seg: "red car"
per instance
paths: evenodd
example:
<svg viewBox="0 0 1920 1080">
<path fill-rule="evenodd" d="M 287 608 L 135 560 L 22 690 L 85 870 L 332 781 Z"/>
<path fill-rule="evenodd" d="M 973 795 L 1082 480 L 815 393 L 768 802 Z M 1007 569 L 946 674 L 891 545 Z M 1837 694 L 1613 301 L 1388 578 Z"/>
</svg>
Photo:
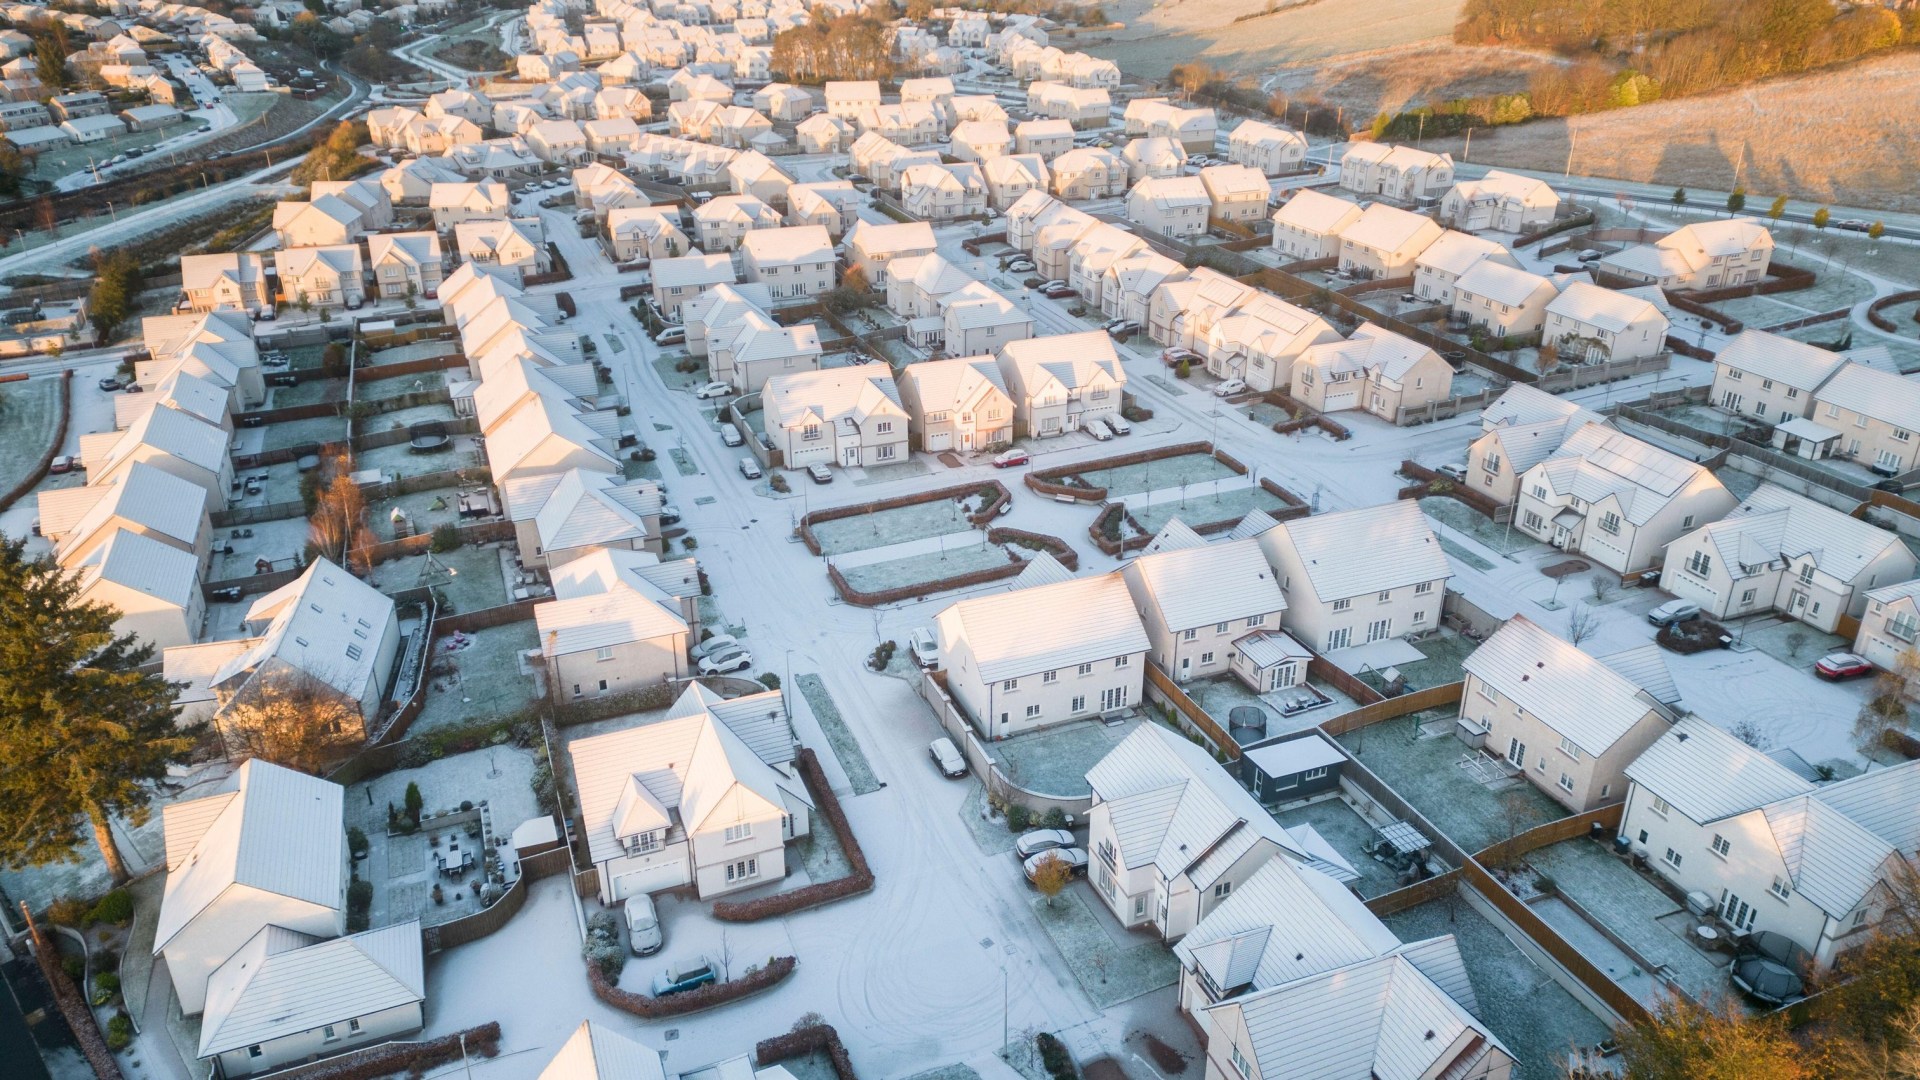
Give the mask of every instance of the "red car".
<svg viewBox="0 0 1920 1080">
<path fill-rule="evenodd" d="M 1026 464 L 1031 460 L 1025 450 L 1013 449 L 1002 453 L 993 460 L 992 465 L 996 468 L 1007 468 Z"/>
<path fill-rule="evenodd" d="M 1857 654 L 1838 652 L 1823 657 L 1815 665 L 1816 676 L 1832 681 L 1838 681 L 1871 675 L 1874 670 L 1871 664 Z"/>
</svg>

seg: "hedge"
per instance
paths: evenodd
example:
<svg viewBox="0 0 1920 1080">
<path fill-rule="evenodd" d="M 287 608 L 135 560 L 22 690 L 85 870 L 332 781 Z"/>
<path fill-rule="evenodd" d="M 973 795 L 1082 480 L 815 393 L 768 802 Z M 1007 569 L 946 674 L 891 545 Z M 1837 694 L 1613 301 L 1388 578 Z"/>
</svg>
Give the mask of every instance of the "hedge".
<svg viewBox="0 0 1920 1080">
<path fill-rule="evenodd" d="M 815 808 L 833 830 L 848 861 L 850 873 L 843 877 L 793 890 L 744 901 L 717 901 L 713 907 L 713 916 L 722 921 L 749 922 L 782 916 L 867 892 L 874 887 L 875 877 L 837 796 L 831 788 L 813 750 L 802 746 L 797 753 L 796 764 L 815 802 Z"/>
<path fill-rule="evenodd" d="M 798 1028 L 785 1034 L 762 1040 L 755 1045 L 755 1068 L 765 1068 L 782 1061 L 823 1050 L 828 1056 L 838 1080 L 858 1080 L 849 1055 L 835 1028 L 831 1024 L 819 1023 Z"/>
<path fill-rule="evenodd" d="M 972 587 L 1016 576 L 1025 570 L 1027 562 L 1009 551 L 1009 561 L 1003 564 L 882 590 L 864 591 L 851 586 L 837 566 L 828 565 L 828 576 L 838 595 L 848 604 L 865 607 L 875 607 L 943 592 Z M 991 544 L 1013 544 L 1030 549 L 1047 551 L 1070 570 L 1077 568 L 1079 556 L 1060 538 L 1019 530 L 995 527 L 987 529 L 987 541 Z M 1002 492 L 997 499 L 1004 501 L 1009 497 Z"/>
<path fill-rule="evenodd" d="M 378 1080 L 403 1071 L 418 1077 L 434 1067 L 461 1059 L 463 1037 L 466 1051 L 490 1058 L 497 1055 L 500 1032 L 499 1022 L 488 1022 L 460 1032 L 421 1042 L 390 1042 L 305 1066 L 297 1066 L 275 1074 L 276 1080 Z"/>
<path fill-rule="evenodd" d="M 1000 504 L 1012 497 L 1005 487 L 997 479 L 978 482 L 894 497 L 865 503 L 814 511 L 802 517 L 797 532 L 812 554 L 821 555 L 823 551 L 812 530 L 814 524 L 908 506 L 934 503 L 949 500 L 958 501 L 973 495 L 987 493 L 991 496 L 979 512 L 968 516 L 974 527 L 981 527 L 997 516 Z"/>
<path fill-rule="evenodd" d="M 718 982 L 662 998 L 653 997 L 624 990 L 608 981 L 597 966 L 586 964 L 586 972 L 593 992 L 603 1003 L 644 1019 L 662 1019 L 701 1011 L 738 1000 L 773 987 L 791 975 L 797 965 L 795 956 L 771 958 L 768 963 L 741 978 L 722 983 Z"/>
</svg>

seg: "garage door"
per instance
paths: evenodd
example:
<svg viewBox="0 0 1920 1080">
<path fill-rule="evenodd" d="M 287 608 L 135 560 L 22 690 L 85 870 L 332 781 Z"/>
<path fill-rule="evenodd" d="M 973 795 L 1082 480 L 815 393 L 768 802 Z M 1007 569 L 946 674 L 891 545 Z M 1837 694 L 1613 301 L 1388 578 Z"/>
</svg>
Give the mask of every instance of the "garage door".
<svg viewBox="0 0 1920 1080">
<path fill-rule="evenodd" d="M 1357 407 L 1360 392 L 1356 389 L 1342 392 L 1328 392 L 1325 398 L 1324 412 L 1333 412 Z"/>
<path fill-rule="evenodd" d="M 616 875 L 612 880 L 612 902 L 619 902 L 629 897 L 684 885 L 690 882 L 686 857 L 682 856 L 669 858 L 650 866 Z"/>
<path fill-rule="evenodd" d="M 936 452 L 950 449 L 952 441 L 952 432 L 927 433 L 925 450 L 929 452 Z"/>
</svg>

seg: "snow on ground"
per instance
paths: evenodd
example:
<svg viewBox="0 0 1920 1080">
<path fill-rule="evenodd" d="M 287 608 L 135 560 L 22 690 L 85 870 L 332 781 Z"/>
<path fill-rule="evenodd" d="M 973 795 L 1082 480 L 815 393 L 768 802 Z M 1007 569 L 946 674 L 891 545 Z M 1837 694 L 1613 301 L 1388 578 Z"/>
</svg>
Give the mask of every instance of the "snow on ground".
<svg viewBox="0 0 1920 1080">
<path fill-rule="evenodd" d="M 813 528 L 815 538 L 828 556 L 871 548 L 888 546 L 974 530 L 959 502 L 950 498 L 930 501 L 817 523 Z"/>
<path fill-rule="evenodd" d="M 1665 970 L 1688 995 L 1700 1001 L 1731 994 L 1724 967 L 1730 957 L 1722 953 L 1716 959 L 1688 944 L 1680 935 L 1692 927 L 1692 921 L 1660 922 L 1655 920 L 1682 911 L 1682 906 L 1600 845 L 1583 837 L 1556 844 L 1529 854 L 1526 860 L 1538 871 L 1551 877 L 1559 890 L 1643 958 Z"/>
<path fill-rule="evenodd" d="M 1476 781 L 1458 762 L 1473 751 L 1452 736 L 1450 728 L 1438 735 L 1421 735 L 1420 726 L 1450 719 L 1459 711 L 1451 707 L 1426 711 L 1359 729 L 1337 739 L 1348 751 L 1457 844 L 1470 852 L 1567 815 L 1566 810 L 1528 782 L 1510 780 L 1497 791 Z"/>
<path fill-rule="evenodd" d="M 1037 732 L 993 744 L 992 751 L 1010 780 L 1021 787 L 1036 793 L 1067 797 L 1084 797 L 1090 792 L 1085 773 L 1144 720 L 1135 718 L 1110 727 L 1097 720 L 1072 721 Z"/>
</svg>

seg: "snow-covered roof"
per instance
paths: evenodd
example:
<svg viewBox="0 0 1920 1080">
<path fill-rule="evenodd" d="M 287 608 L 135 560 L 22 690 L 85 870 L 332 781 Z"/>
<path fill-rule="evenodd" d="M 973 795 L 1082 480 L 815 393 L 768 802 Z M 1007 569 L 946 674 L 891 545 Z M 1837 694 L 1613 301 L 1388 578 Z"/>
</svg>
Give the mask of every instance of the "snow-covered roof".
<svg viewBox="0 0 1920 1080">
<path fill-rule="evenodd" d="M 1764 380 L 1770 380 L 1811 393 L 1835 374 L 1847 362 L 1844 355 L 1804 342 L 1760 330 L 1746 330 L 1735 337 L 1714 356 L 1715 362 Z"/>
<path fill-rule="evenodd" d="M 1820 406 L 1834 406 L 1879 419 L 1909 431 L 1920 428 L 1920 377 L 1899 375 L 1857 363 L 1848 363 L 1815 393 Z"/>
<path fill-rule="evenodd" d="M 1813 785 L 1773 759 L 1711 723 L 1692 715 L 1681 719 L 1625 768 L 1629 779 L 1665 801 L 1694 823 L 1708 824 L 1813 790 Z"/>
<path fill-rule="evenodd" d="M 66 538 L 60 545 L 62 554 L 117 518 L 140 527 L 144 533 L 168 537 L 187 550 L 194 549 L 206 516 L 206 489 L 143 462 L 136 461 L 110 485 L 65 491 L 89 491 L 94 497 L 80 517 L 69 524 L 42 519 L 42 531 L 50 536 Z"/>
<path fill-rule="evenodd" d="M 275 661 L 336 688 L 353 701 L 364 700 L 370 683 L 378 676 L 383 656 L 382 643 L 396 606 L 390 598 L 325 558 L 316 558 L 300 577 L 254 601 L 244 620 L 260 636 L 250 651 L 234 659 L 215 676 L 214 685 L 225 684 Z"/>
<path fill-rule="evenodd" d="M 1543 285 L 1551 287 L 1552 283 L 1549 279 L 1502 263 L 1490 258 L 1478 258 L 1457 278 L 1456 287 L 1460 293 L 1473 295 L 1511 306 L 1520 306 L 1537 293 Z M 1522 388 L 1526 384 L 1513 384 Z"/>
<path fill-rule="evenodd" d="M 1647 300 L 1582 281 L 1572 281 L 1547 307 L 1548 313 L 1613 333 L 1624 333 L 1634 324 L 1651 316 L 1665 320 L 1656 307 Z"/>
<path fill-rule="evenodd" d="M 1183 965 L 1202 970 L 1223 993 L 1244 987 L 1262 989 L 1388 953 L 1400 944 L 1397 938 L 1343 886 L 1319 872 L 1286 859 L 1271 859 L 1240 884 L 1173 948 Z"/>
<path fill-rule="evenodd" d="M 1343 763 L 1346 759 L 1345 753 L 1328 739 L 1316 732 L 1310 731 L 1302 735 L 1246 749 L 1243 756 L 1268 776 L 1281 777 Z"/>
<path fill-rule="evenodd" d="M 974 657 L 981 678 L 989 683 L 1148 651 L 1149 643 L 1124 581 L 1116 572 L 955 601 L 942 615 L 951 614 Z"/>
<path fill-rule="evenodd" d="M 106 540 L 72 568 L 82 593 L 101 583 L 109 583 L 165 602 L 184 611 L 191 608 L 197 588 L 198 561 L 195 555 L 159 540 L 125 528 L 115 527 Z"/>
<path fill-rule="evenodd" d="M 198 1054 L 205 1058 L 425 1000 L 424 957 L 420 922 L 410 921 L 325 941 L 274 924 L 263 927 L 209 977 Z"/>
<path fill-rule="evenodd" d="M 668 639 L 665 647 L 676 654 L 681 646 L 671 638 L 688 634 L 688 624 L 664 595 L 650 595 L 624 581 L 617 581 L 603 592 L 536 604 L 534 613 L 543 654 L 549 658 L 632 643 Z"/>
<path fill-rule="evenodd" d="M 1282 523 L 1261 535 L 1265 545 L 1290 540 L 1311 583 L 1316 598 L 1325 602 L 1451 577 L 1452 570 L 1418 504 L 1408 499 L 1379 505 L 1313 516 Z"/>
<path fill-rule="evenodd" d="M 1822 572 L 1849 584 L 1891 549 L 1904 548 L 1898 535 L 1771 483 L 1764 483 L 1724 518 L 1699 530 L 1737 579 L 1747 567 L 1756 573 L 1781 559 L 1791 565 L 1806 557 Z"/>
<path fill-rule="evenodd" d="M 1616 498 L 1626 519 L 1637 525 L 1645 523 L 1706 469 L 1702 466 L 1599 423 L 1587 423 L 1568 436 L 1558 452 L 1539 465 L 1547 485 L 1557 494 L 1572 494 L 1589 503 L 1598 503 L 1611 496 Z"/>
<path fill-rule="evenodd" d="M 1912 860 L 1920 850 L 1920 761 L 1907 761 L 1891 767 L 1873 770 L 1767 806 L 1763 811 L 1797 891 L 1836 919 L 1858 908 L 1885 876 L 1884 865 L 1896 856 Z"/>
<path fill-rule="evenodd" d="M 653 280 L 656 288 L 682 287 L 718 284 L 735 280 L 732 258 L 728 254 L 721 253 L 712 255 L 699 254 L 656 260 L 652 265 Z"/>
<path fill-rule="evenodd" d="M 834 259 L 831 240 L 825 227 L 817 225 L 805 225 L 751 230 L 741 239 L 741 248 L 744 255 L 750 262 L 779 264 L 812 262 L 831 263 Z"/>
<path fill-rule="evenodd" d="M 1514 616 L 1464 660 L 1463 670 L 1486 684 L 1592 756 L 1604 754 L 1658 708 L 1655 698 L 1611 667 L 1522 615 Z"/>
<path fill-rule="evenodd" d="M 1125 564 L 1124 571 L 1130 581 L 1138 581 L 1170 631 L 1176 632 L 1218 623 L 1243 621 L 1248 616 L 1282 611 L 1287 606 L 1271 567 L 1256 540 L 1248 539 L 1198 546 L 1166 546 L 1156 553 L 1143 555 Z"/>
<path fill-rule="evenodd" d="M 660 1053 L 604 1025 L 595 1026 L 591 1021 L 583 1021 L 538 1076 L 537 1080 L 667 1080 Z"/>
<path fill-rule="evenodd" d="M 1440 227 L 1429 218 L 1382 203 L 1373 203 L 1339 233 L 1343 242 L 1390 253 L 1397 253 L 1419 244 L 1420 237 L 1426 236 L 1429 242 L 1441 232 Z"/>
<path fill-rule="evenodd" d="M 1449 229 L 1442 232 L 1416 259 L 1416 266 L 1434 272 L 1458 276 L 1483 260 L 1504 257 L 1511 260 L 1511 254 L 1502 244 L 1471 234 Z"/>
</svg>

